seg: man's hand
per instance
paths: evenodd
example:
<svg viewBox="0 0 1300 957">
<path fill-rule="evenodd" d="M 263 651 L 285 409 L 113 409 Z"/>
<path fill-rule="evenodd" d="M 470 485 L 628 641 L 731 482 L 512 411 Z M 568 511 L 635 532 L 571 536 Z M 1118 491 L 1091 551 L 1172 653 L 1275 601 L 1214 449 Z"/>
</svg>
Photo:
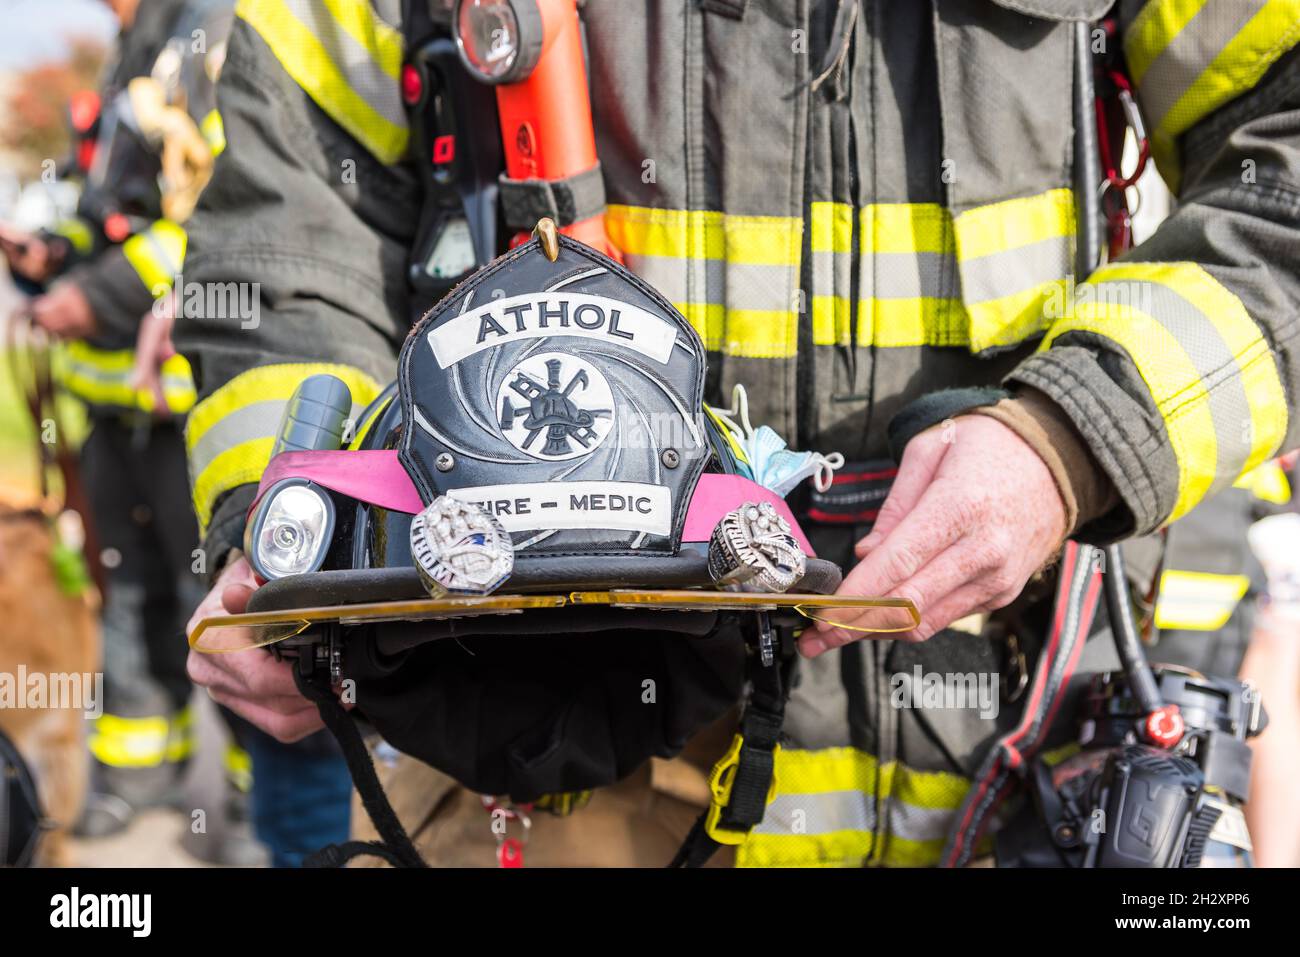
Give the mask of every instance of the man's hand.
<svg viewBox="0 0 1300 957">
<path fill-rule="evenodd" d="M 156 303 L 154 308 L 142 320 L 137 337 L 131 385 L 138 390 L 147 390 L 152 394 L 154 402 L 153 410 L 155 415 L 164 416 L 170 414 L 162 381 L 161 367 L 165 361 L 177 353 L 170 339 L 174 321 L 174 293 Z"/>
<path fill-rule="evenodd" d="M 6 258 L 9 269 L 15 274 L 34 282 L 45 282 L 53 271 L 53 256 L 49 244 L 36 235 L 4 223 L 0 223 L 0 250 Z"/>
<path fill-rule="evenodd" d="M 203 654 L 190 649 L 187 666 L 189 676 L 197 684 L 207 688 L 212 698 L 282 742 L 289 743 L 299 740 L 323 727 L 317 708 L 299 693 L 294 681 L 291 662 L 277 660 L 262 648 L 249 648 L 242 651 L 218 654 Z M 247 560 L 241 556 L 226 567 L 187 625 L 187 634 L 191 633 L 199 620 L 210 615 L 243 613 L 257 584 Z"/>
<path fill-rule="evenodd" d="M 34 321 L 52 335 L 64 339 L 82 339 L 94 334 L 97 328 L 93 312 L 83 292 L 74 282 L 61 282 L 53 287 L 47 294 L 38 297 L 31 302 L 30 309 Z"/>
<path fill-rule="evenodd" d="M 1065 505 L 1046 465 L 1022 438 L 993 418 L 970 414 L 938 425 L 914 437 L 907 445 L 896 479 L 871 533 L 854 546 L 859 563 L 844 579 L 838 594 L 910 598 L 923 617 L 915 631 L 885 637 L 923 641 L 961 617 L 1010 604 L 1028 581 L 1059 549 L 1067 532 Z M 800 638 L 800 650 L 809 658 L 863 636 L 823 621 Z M 847 613 L 836 621 L 854 623 Z"/>
</svg>

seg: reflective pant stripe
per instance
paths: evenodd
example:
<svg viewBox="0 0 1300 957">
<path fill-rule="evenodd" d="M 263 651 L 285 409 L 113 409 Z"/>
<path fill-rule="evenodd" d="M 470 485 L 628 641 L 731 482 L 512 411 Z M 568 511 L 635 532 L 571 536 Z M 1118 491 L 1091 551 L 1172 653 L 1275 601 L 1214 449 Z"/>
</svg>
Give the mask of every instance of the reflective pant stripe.
<svg viewBox="0 0 1300 957">
<path fill-rule="evenodd" d="M 858 209 L 843 203 L 815 202 L 809 207 L 810 303 L 799 301 L 803 221 L 794 218 L 731 216 L 717 212 L 609 206 L 606 228 L 632 270 L 665 294 L 698 330 L 708 349 L 732 356 L 781 359 L 793 357 L 797 349 L 799 312 L 811 309 L 814 345 L 915 346 L 964 346 L 976 351 L 1017 343 L 1046 329 L 1043 306 L 1048 292 L 1068 283 L 1073 255 L 1073 194 L 1063 189 L 970 210 L 955 218 L 937 204 L 877 204 Z M 858 216 L 858 302 L 852 303 L 854 215 Z"/>
<path fill-rule="evenodd" d="M 1155 624 L 1158 629 L 1215 631 L 1226 625 L 1237 605 L 1248 589 L 1250 582 L 1248 576 L 1237 574 L 1221 574 L 1175 570 L 1171 569 L 1162 573 L 1155 612 Z"/>
<path fill-rule="evenodd" d="M 355 367 L 328 363 L 294 363 L 257 367 L 238 375 L 196 405 L 186 422 L 186 443 L 196 512 L 201 530 L 205 532 L 218 497 L 239 485 L 258 481 L 268 462 L 286 402 L 302 380 L 314 374 L 327 373 L 341 378 L 352 392 L 354 415 L 359 415 L 381 390 L 371 377 Z"/>
<path fill-rule="evenodd" d="M 1089 332 L 1113 341 L 1128 354 L 1151 393 L 1180 466 L 1178 497 L 1170 521 L 1186 513 L 1207 494 L 1226 486 L 1276 453 L 1287 430 L 1286 401 L 1274 359 L 1266 341 L 1241 302 L 1198 265 L 1191 263 L 1133 263 L 1106 265 L 1078 289 L 1066 315 L 1051 327 L 1043 348 L 1070 332 Z"/>
<path fill-rule="evenodd" d="M 895 761 L 881 765 L 873 755 L 849 747 L 807 751 L 783 748 L 777 755 L 777 797 L 768 808 L 763 821 L 738 849 L 737 866 L 857 866 L 868 862 L 896 866 L 923 866 L 937 863 L 951 819 L 969 787 L 969 780 L 949 773 L 917 771 Z"/>
<path fill-rule="evenodd" d="M 237 744 L 231 742 L 226 745 L 223 757 L 223 767 L 226 776 L 236 789 L 243 793 L 248 793 L 252 786 L 252 768 L 251 755 Z"/>
<path fill-rule="evenodd" d="M 1150 0 L 1125 32 L 1124 48 L 1152 134 L 1153 153 L 1163 175 L 1177 186 L 1177 137 L 1221 106 L 1251 89 L 1278 58 L 1300 42 L 1300 0 L 1240 0 L 1210 3 L 1181 0 Z"/>
<path fill-rule="evenodd" d="M 133 350 L 100 350 L 82 341 L 72 341 L 61 346 L 57 354 L 56 368 L 59 381 L 75 396 L 88 403 L 151 412 L 155 411 L 155 398 L 152 390 L 136 388 L 132 383 L 135 359 Z M 167 408 L 174 415 L 183 415 L 194 405 L 196 393 L 189 363 L 182 355 L 177 354 L 166 359 L 161 367 L 161 380 Z"/>
<path fill-rule="evenodd" d="M 382 21 L 365 0 L 239 0 L 235 12 L 264 38 L 288 75 L 311 96 L 317 105 L 383 163 L 392 165 L 405 155 L 410 135 L 398 85 L 403 52 L 400 32 Z"/>
</svg>

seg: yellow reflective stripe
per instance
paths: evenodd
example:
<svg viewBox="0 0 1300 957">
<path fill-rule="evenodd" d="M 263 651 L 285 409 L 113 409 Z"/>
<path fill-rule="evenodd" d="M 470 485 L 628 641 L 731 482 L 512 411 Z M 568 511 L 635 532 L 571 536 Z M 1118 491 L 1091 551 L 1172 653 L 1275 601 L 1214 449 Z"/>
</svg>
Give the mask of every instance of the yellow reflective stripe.
<svg viewBox="0 0 1300 957">
<path fill-rule="evenodd" d="M 1208 405 L 1208 393 L 1196 367 L 1180 342 L 1154 318 L 1126 304 L 1083 302 L 1073 306 L 1074 317 L 1053 326 L 1044 341 L 1044 349 L 1066 331 L 1090 331 L 1114 341 L 1127 352 L 1147 386 L 1162 418 L 1179 466 L 1177 503 L 1169 520 L 1177 519 L 1203 498 L 1213 482 L 1217 457 L 1216 433 Z"/>
<path fill-rule="evenodd" d="M 367 50 L 384 74 L 395 81 L 400 80 L 400 72 L 403 59 L 403 43 L 400 31 L 380 19 L 367 0 L 323 0 L 335 22 L 347 32 L 357 44 Z"/>
<path fill-rule="evenodd" d="M 110 767 L 133 768 L 157 766 L 166 759 L 169 724 L 165 716 L 153 716 L 133 718 L 104 714 L 95 720 L 88 740 L 89 749 L 97 760 Z"/>
<path fill-rule="evenodd" d="M 1067 284 L 1073 257 L 1074 207 L 1071 190 L 1060 189 L 972 209 L 955 219 L 938 204 L 874 204 L 857 209 L 849 204 L 818 201 L 810 204 L 808 221 L 811 262 L 810 309 L 814 345 L 964 346 L 976 351 L 1017 343 L 1046 329 L 1044 302 Z M 708 349 L 734 356 L 781 359 L 794 356 L 798 337 L 797 295 L 801 260 L 802 220 L 792 217 L 732 216 L 718 212 L 643 208 L 617 205 L 607 208 L 606 229 L 630 268 L 663 292 L 699 332 Z M 858 219 L 859 301 L 851 302 L 855 214 Z M 856 337 L 853 328 L 854 305 L 858 313 Z"/>
<path fill-rule="evenodd" d="M 914 253 L 918 252 L 951 253 L 954 248 L 952 218 L 947 210 L 936 204 L 875 204 L 862 207 L 861 252 L 865 255 L 877 253 Z"/>
<path fill-rule="evenodd" d="M 1263 501 L 1279 505 L 1288 504 L 1293 497 L 1289 479 L 1278 461 L 1270 460 L 1246 472 L 1233 483 L 1234 487 L 1248 490 L 1257 498 Z"/>
<path fill-rule="evenodd" d="M 85 222 L 76 218 L 72 218 L 59 221 L 53 228 L 52 232 L 69 240 L 77 252 L 84 254 L 91 252 L 93 248 L 93 236 L 91 230 Z"/>
<path fill-rule="evenodd" d="M 182 271 L 188 238 L 183 228 L 169 220 L 161 219 L 156 221 L 146 230 L 127 239 L 122 246 L 123 253 L 138 275 L 143 285 L 155 298 L 159 298 L 170 290 L 175 277 Z"/>
<path fill-rule="evenodd" d="M 201 532 L 205 533 L 217 498 L 239 485 L 258 481 L 268 462 L 284 405 L 302 380 L 320 372 L 335 375 L 348 385 L 355 407 L 365 408 L 378 394 L 381 388 L 369 375 L 354 367 L 330 363 L 293 363 L 256 367 L 236 376 L 195 406 L 186 422 L 186 447 L 190 462 L 194 505 Z"/>
<path fill-rule="evenodd" d="M 253 781 L 251 755 L 245 750 L 233 742 L 229 742 L 226 746 L 223 757 L 223 766 L 227 779 L 242 793 L 248 793 L 251 789 Z"/>
<path fill-rule="evenodd" d="M 239 0 L 235 12 L 264 38 L 289 76 L 308 93 L 321 109 L 386 165 L 395 163 L 406 154 L 409 136 L 398 88 L 397 72 L 392 72 L 392 31 L 365 4 L 340 1 L 326 5 L 327 23 L 316 23 L 320 37 L 293 12 L 307 14 L 312 8 L 297 0 L 293 8 L 283 0 Z M 370 55 L 366 64 L 348 56 L 342 46 L 355 43 Z M 343 22 L 334 15 L 334 6 L 344 11 Z"/>
<path fill-rule="evenodd" d="M 1248 589 L 1250 584 L 1248 576 L 1237 574 L 1220 574 L 1174 570 L 1167 570 L 1162 573 L 1154 620 L 1157 628 L 1169 630 L 1217 630 L 1226 625 L 1237 605 Z"/>
<path fill-rule="evenodd" d="M 213 109 L 205 116 L 200 125 L 200 130 L 211 149 L 214 157 L 219 156 L 224 150 L 227 144 L 224 131 L 224 124 L 220 113 L 217 109 Z"/>
<path fill-rule="evenodd" d="M 1176 189 L 1179 180 L 1177 137 L 1221 106 L 1251 89 L 1282 55 L 1300 42 L 1300 0 L 1269 0 L 1233 34 L 1227 32 L 1237 25 L 1232 17 L 1245 15 L 1250 8 L 1242 6 L 1207 7 L 1200 16 L 1187 18 L 1170 36 L 1162 51 L 1168 55 L 1150 58 L 1138 89 L 1145 109 L 1151 114 L 1153 154 L 1163 174 Z"/>
<path fill-rule="evenodd" d="M 723 214 L 715 211 L 644 208 L 612 204 L 607 207 L 605 221 L 611 240 L 624 254 L 666 257 L 681 259 L 722 259 L 726 257 L 722 230 Z"/>
<path fill-rule="evenodd" d="M 969 788 L 969 780 L 946 772 L 919 771 L 896 762 L 881 763 L 871 754 L 848 747 L 813 750 L 781 749 L 776 755 L 777 796 L 761 823 L 737 850 L 737 866 L 860 866 L 865 863 L 892 866 L 923 866 L 937 864 L 951 820 Z"/>
<path fill-rule="evenodd" d="M 1231 481 L 1266 461 L 1278 451 L 1285 437 L 1288 423 L 1288 406 L 1275 361 L 1258 325 L 1250 316 L 1241 300 L 1196 263 L 1134 263 L 1111 264 L 1094 273 L 1088 282 L 1150 281 L 1174 290 L 1212 324 L 1235 362 L 1249 408 L 1250 438 L 1248 454 L 1230 461 L 1230 474 L 1223 474 L 1222 467 L 1216 471 L 1216 478 Z"/>
<path fill-rule="evenodd" d="M 1170 42 L 1205 5 L 1208 0 L 1149 0 L 1124 32 L 1123 47 L 1130 77 L 1135 84 L 1140 84 L 1152 62 L 1167 48 Z"/>
<path fill-rule="evenodd" d="M 1242 303 L 1197 263 L 1132 263 L 1111 264 L 1095 272 L 1078 290 L 1079 299 L 1070 305 L 1070 314 L 1053 325 L 1044 342 L 1044 348 L 1069 331 L 1089 331 L 1111 340 L 1126 351 L 1151 391 L 1179 463 L 1178 499 L 1169 520 L 1175 520 L 1196 505 L 1212 487 L 1222 486 L 1271 457 L 1279 448 L 1287 429 L 1287 402 L 1270 349 Z M 1112 289 L 1129 292 L 1130 303 L 1108 300 L 1103 294 L 1093 301 L 1085 292 Z M 1145 285 L 1172 294 L 1168 303 L 1153 302 Z M 1245 408 L 1238 409 L 1227 397 L 1239 389 Z M 1209 369 L 1197 364 L 1222 351 L 1224 360 L 1213 360 Z M 1222 403 L 1217 430 L 1211 406 Z M 1232 418 L 1238 412 L 1249 416 L 1246 422 Z"/>
<path fill-rule="evenodd" d="M 167 762 L 179 762 L 187 759 L 192 756 L 196 746 L 196 738 L 191 708 L 187 707 L 173 715 L 169 724 L 169 732 L 165 755 Z"/>
<path fill-rule="evenodd" d="M 1074 235 L 1075 225 L 1073 195 L 1070 189 L 1055 189 L 1042 194 L 1000 202 L 970 209 L 955 217 L 953 226 L 959 259 L 967 260 L 1020 248 L 1045 240 Z"/>
<path fill-rule="evenodd" d="M 72 341 L 60 346 L 56 365 L 59 381 L 75 396 L 91 404 L 141 410 L 147 412 L 155 412 L 155 400 L 152 390 L 135 388 L 131 383 L 134 367 L 134 352 L 130 350 L 101 350 L 81 341 Z M 197 397 L 189 363 L 182 355 L 176 354 L 165 360 L 159 371 L 168 410 L 175 415 L 185 414 L 193 405 Z"/>
<path fill-rule="evenodd" d="M 852 311 L 849 293 L 851 286 L 852 262 L 853 207 L 847 204 L 818 201 L 811 204 L 809 221 L 811 253 L 814 259 L 811 294 L 811 305 L 814 345 L 849 345 L 852 337 Z"/>
<path fill-rule="evenodd" d="M 1074 198 L 1070 189 L 1057 189 L 1041 194 L 974 208 L 956 216 L 953 225 L 957 254 L 969 324 L 969 348 L 974 352 L 1017 344 L 1043 332 L 1050 323 L 1043 305 L 1055 294 L 1059 295 L 1072 271 L 1075 228 Z"/>
</svg>

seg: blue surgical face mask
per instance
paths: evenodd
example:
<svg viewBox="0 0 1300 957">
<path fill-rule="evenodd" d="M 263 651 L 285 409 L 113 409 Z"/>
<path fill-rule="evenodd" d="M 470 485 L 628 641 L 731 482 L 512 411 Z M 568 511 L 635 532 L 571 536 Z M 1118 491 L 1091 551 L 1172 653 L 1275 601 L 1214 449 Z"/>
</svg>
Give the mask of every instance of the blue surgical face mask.
<svg viewBox="0 0 1300 957">
<path fill-rule="evenodd" d="M 811 452 L 797 452 L 789 449 L 785 441 L 776 431 L 764 425 L 755 430 L 749 422 L 747 395 L 742 384 L 734 387 L 732 409 L 721 412 L 715 410 L 715 415 L 731 433 L 737 444 L 743 449 L 751 478 L 757 483 L 784 497 L 806 478 L 813 477 L 818 491 L 826 491 L 830 486 L 834 470 L 844 465 L 843 456 L 838 452 L 827 455 Z"/>
</svg>

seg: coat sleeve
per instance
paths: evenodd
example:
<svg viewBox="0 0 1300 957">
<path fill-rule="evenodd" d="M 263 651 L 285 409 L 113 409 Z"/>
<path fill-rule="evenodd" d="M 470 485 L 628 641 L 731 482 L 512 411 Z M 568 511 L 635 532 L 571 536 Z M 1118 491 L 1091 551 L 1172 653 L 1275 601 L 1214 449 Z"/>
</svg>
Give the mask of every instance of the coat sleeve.
<svg viewBox="0 0 1300 957">
<path fill-rule="evenodd" d="M 1159 170 L 1178 196 L 1177 210 L 1144 242 L 1082 283 L 1048 331 L 1041 349 L 1017 368 L 1007 381 L 1044 392 L 1068 415 L 1115 486 L 1122 504 L 1081 530 L 1084 538 L 1106 539 L 1147 532 L 1172 521 L 1272 456 L 1300 443 L 1300 342 L 1300 47 L 1300 0 L 1190 4 L 1167 0 L 1122 4 L 1123 49 L 1148 128 Z"/>
<path fill-rule="evenodd" d="M 419 207 L 418 182 L 403 160 L 406 130 L 397 81 L 401 59 L 400 36 L 362 4 L 348 4 L 346 29 L 328 24 L 334 4 L 295 4 L 292 16 L 284 0 L 240 0 L 217 97 L 226 143 L 189 225 L 190 245 L 174 341 L 193 366 L 200 399 L 187 422 L 186 439 L 195 507 L 209 552 L 217 557 L 241 541 L 244 513 L 269 456 L 285 403 L 304 377 L 325 371 L 341 377 L 351 389 L 356 416 L 395 375 L 395 354 L 409 327 L 405 272 Z M 347 52 L 329 51 L 328 44 L 347 44 Z"/>
</svg>

